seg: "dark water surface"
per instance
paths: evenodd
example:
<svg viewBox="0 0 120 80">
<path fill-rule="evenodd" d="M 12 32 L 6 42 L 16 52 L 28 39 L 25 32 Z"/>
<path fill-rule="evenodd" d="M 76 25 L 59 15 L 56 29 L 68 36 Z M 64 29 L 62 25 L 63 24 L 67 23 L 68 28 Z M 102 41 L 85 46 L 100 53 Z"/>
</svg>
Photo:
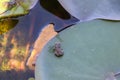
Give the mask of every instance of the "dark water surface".
<svg viewBox="0 0 120 80">
<path fill-rule="evenodd" d="M 0 74 L 0 80 L 29 80 L 30 78 L 34 78 L 34 71 L 32 70 L 20 71 L 16 71 L 13 69 L 11 70 L 1 71 Z"/>
<path fill-rule="evenodd" d="M 65 29 L 66 28 L 78 21 L 77 19 L 73 17 L 63 9 L 61 5 L 56 1 L 58 0 L 40 0 L 35 7 L 31 10 L 29 14 L 24 16 L 18 17 L 20 18 L 13 19 L 13 21 L 16 20 L 17 22 L 17 23 L 14 28 L 9 31 L 6 33 L 1 35 L 0 38 L 0 80 L 27 80 L 32 77 L 34 77 L 34 70 L 29 69 L 25 64 L 27 57 L 29 54 L 27 54 L 26 49 L 29 49 L 34 43 L 41 31 L 47 24 L 52 23 L 55 25 L 54 30 L 58 32 Z M 29 51 L 27 52 L 29 53 Z M 26 66 L 23 66 L 24 65 Z"/>
<path fill-rule="evenodd" d="M 32 31 L 31 37 L 33 37 L 30 39 L 34 41 L 38 36 L 42 28 L 46 26 L 47 24 L 52 23 L 55 25 L 55 31 L 59 32 L 60 31 L 73 24 L 78 21 L 77 19 L 73 17 L 68 13 L 64 10 L 63 9 L 60 5 L 61 4 L 58 4 L 57 0 L 40 0 L 38 4 L 37 2 L 37 4 L 31 11 L 28 15 L 24 16 L 19 18 L 19 22 L 17 26 L 16 25 L 17 30 L 18 30 L 26 34 L 28 34 L 31 27 L 32 26 L 33 26 Z M 13 32 L 15 31 L 14 29 Z"/>
</svg>

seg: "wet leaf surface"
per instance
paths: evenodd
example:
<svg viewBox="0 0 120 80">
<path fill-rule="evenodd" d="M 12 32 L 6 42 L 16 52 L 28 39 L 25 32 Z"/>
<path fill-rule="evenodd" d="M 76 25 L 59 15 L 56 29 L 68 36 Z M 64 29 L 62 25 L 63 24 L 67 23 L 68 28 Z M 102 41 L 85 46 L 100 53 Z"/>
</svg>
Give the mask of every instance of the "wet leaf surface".
<svg viewBox="0 0 120 80">
<path fill-rule="evenodd" d="M 81 0 L 58 0 L 67 11 L 71 14 L 77 18 L 82 21 L 86 21 L 96 19 L 101 19 L 116 20 L 120 20 L 120 14 L 119 16 L 120 12 L 120 1 L 118 0 L 99 0 L 101 1 L 93 0 L 83 0 L 85 1 Z"/>
<path fill-rule="evenodd" d="M 119 64 L 120 58 L 119 59 L 120 53 L 120 48 L 119 50 L 120 44 L 120 36 L 119 38 L 120 30 L 120 22 L 116 22 L 101 20 L 92 20 L 94 21 L 83 22 L 73 26 L 59 33 L 58 32 L 59 38 L 57 36 L 55 37 L 47 43 L 47 45 L 43 48 L 42 52 L 38 55 L 36 63 L 35 74 L 35 76 L 36 80 L 81 80 L 116 80 L 114 79 L 120 80 L 120 75 L 114 76 L 117 72 L 119 75 L 120 66 L 120 62 Z M 61 50 L 62 48 L 64 52 L 64 55 L 61 57 L 56 57 L 54 52 L 50 52 L 51 46 L 55 46 L 56 42 L 60 42 L 61 46 Z M 62 41 L 59 39 L 60 37 L 62 40 Z"/>
</svg>

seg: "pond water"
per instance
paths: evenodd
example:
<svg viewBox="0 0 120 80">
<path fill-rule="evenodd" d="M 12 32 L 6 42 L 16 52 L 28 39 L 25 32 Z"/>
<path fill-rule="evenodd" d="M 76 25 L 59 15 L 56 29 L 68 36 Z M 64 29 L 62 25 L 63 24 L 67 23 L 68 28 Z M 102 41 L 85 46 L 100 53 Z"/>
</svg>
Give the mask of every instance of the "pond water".
<svg viewBox="0 0 120 80">
<path fill-rule="evenodd" d="M 29 14 L 27 15 L 12 19 L 9 20 L 13 22 L 13 23 L 16 22 L 13 29 L 13 27 L 8 31 L 0 36 L 0 80 L 27 80 L 32 77 L 34 78 L 34 69 L 29 69 L 28 66 L 25 65 L 27 60 L 30 53 L 30 49 L 39 35 L 41 31 L 44 27 L 50 23 L 53 23 L 54 25 L 54 30 L 58 32 L 63 30 L 71 25 L 75 24 L 78 20 L 77 19 L 73 17 L 63 9 L 57 1 L 58 0 L 40 0 L 35 7 L 31 10 Z"/>
</svg>

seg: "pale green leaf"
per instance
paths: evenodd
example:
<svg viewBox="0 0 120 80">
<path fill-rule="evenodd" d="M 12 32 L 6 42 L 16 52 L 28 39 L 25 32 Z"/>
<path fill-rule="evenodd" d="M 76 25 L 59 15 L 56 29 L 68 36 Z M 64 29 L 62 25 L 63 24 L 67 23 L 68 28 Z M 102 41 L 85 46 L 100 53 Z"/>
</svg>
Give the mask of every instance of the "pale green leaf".
<svg viewBox="0 0 120 80">
<path fill-rule="evenodd" d="M 1 0 L 0 3 L 0 19 L 3 18 L 10 17 L 14 17 L 23 15 L 28 14 L 30 9 L 31 9 L 35 6 L 38 1 L 39 0 Z"/>
<path fill-rule="evenodd" d="M 86 21 L 94 19 L 100 19 L 98 18 L 103 19 L 116 20 L 120 20 L 120 14 L 119 16 L 120 12 L 120 0 L 58 0 L 65 9 L 71 14 L 77 18 L 82 21 Z"/>
<path fill-rule="evenodd" d="M 115 74 L 120 71 L 120 22 L 114 22 L 98 20 L 93 20 L 95 21 L 90 21 L 81 23 L 73 26 L 61 32 L 55 37 L 50 41 L 48 43 L 44 48 L 37 58 L 35 72 L 35 76 L 36 80 L 120 80 L 119 75 L 118 75 L 117 79 L 114 79 L 114 74 Z M 61 57 L 56 57 L 54 51 L 52 47 L 54 47 L 56 42 L 60 42 L 61 44 L 61 49 L 63 49 L 64 53 L 65 54 Z M 53 52 L 49 51 L 52 50 L 53 50 Z"/>
</svg>

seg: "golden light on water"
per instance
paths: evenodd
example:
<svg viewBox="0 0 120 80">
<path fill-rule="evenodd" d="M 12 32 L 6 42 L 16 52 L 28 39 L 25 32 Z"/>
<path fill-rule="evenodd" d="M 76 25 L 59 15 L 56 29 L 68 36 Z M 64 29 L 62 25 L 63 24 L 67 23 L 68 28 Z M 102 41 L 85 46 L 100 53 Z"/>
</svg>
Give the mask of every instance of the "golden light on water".
<svg viewBox="0 0 120 80">
<path fill-rule="evenodd" d="M 10 41 L 9 36 L 9 34 L 4 34 L 3 37 L 0 38 L 1 39 L 0 44 L 1 44 L 0 51 L 0 61 L 1 59 L 0 64 L 0 70 L 4 71 L 13 69 L 18 70 L 25 70 L 24 61 L 24 57 L 25 59 L 24 55 L 25 51 L 25 47 L 21 46 L 17 46 L 18 44 L 14 35 L 12 37 Z"/>
<path fill-rule="evenodd" d="M 27 36 L 28 36 L 28 41 L 26 42 L 25 38 L 24 40 L 25 35 L 19 31 L 15 32 L 17 33 L 12 33 L 12 34 L 9 32 L 2 34 L 1 33 L 0 40 L 0 70 L 4 71 L 7 70 L 15 69 L 16 70 L 25 70 L 26 66 L 27 65 L 30 69 L 34 70 L 34 68 L 33 64 L 35 64 L 36 58 L 36 57 L 41 51 L 47 42 L 56 35 L 57 35 L 57 32 L 54 31 L 54 25 L 52 24 L 47 25 L 45 28 L 44 27 L 36 40 L 33 44 L 30 43 L 30 39 L 32 38 L 32 34 L 34 30 L 34 20 L 35 22 L 34 18 L 30 27 L 29 32 Z M 33 47 L 33 50 L 29 48 Z M 31 45 L 33 45 L 34 43 L 34 46 Z"/>
<path fill-rule="evenodd" d="M 34 66 L 31 65 L 35 64 L 37 56 L 41 51 L 48 41 L 53 38 L 53 37 L 57 35 L 57 32 L 55 32 L 54 27 L 54 25 L 52 24 L 47 25 L 45 28 L 44 27 L 37 39 L 34 44 L 33 49 L 29 58 L 27 62 L 27 64 L 30 68 Z"/>
</svg>

